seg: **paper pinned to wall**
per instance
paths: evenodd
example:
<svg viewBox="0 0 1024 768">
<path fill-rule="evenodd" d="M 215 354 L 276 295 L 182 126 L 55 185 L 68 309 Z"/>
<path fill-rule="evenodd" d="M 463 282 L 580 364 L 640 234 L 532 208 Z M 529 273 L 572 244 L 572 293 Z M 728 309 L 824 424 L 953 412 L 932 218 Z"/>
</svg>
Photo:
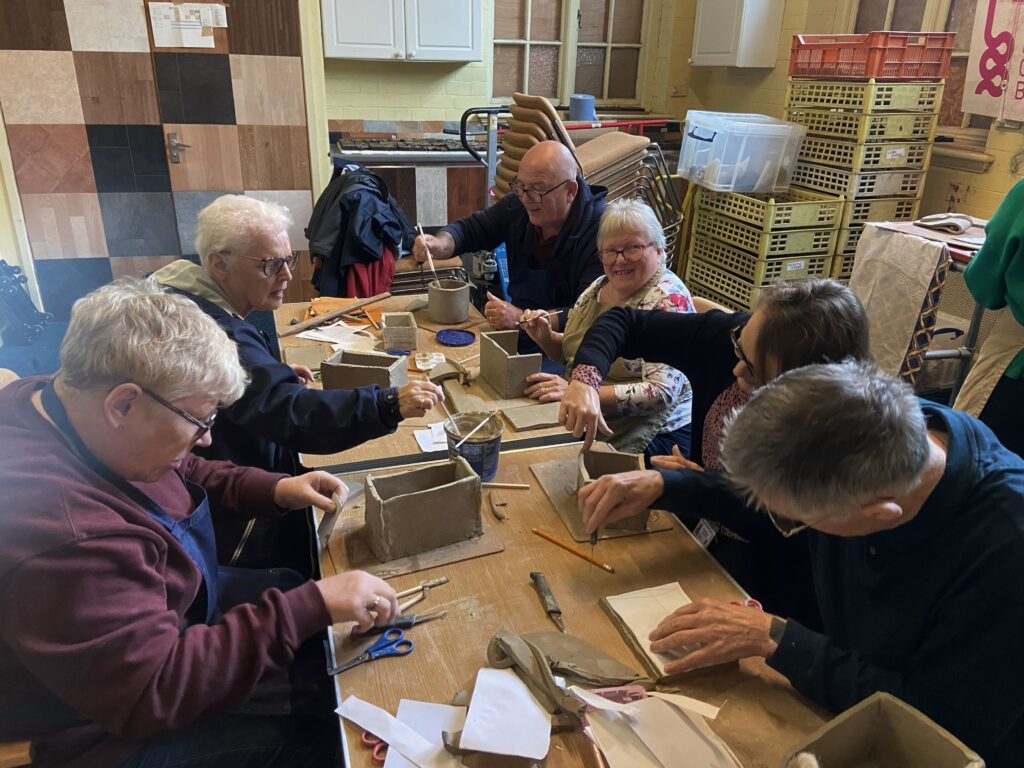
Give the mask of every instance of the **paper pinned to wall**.
<svg viewBox="0 0 1024 768">
<path fill-rule="evenodd" d="M 551 716 L 540 704 L 527 687 L 512 670 L 484 667 L 478 672 L 474 690 L 460 744 L 461 748 L 497 754 L 542 759 L 547 755 L 550 745 Z"/>
<path fill-rule="evenodd" d="M 222 4 L 157 2 L 149 2 L 149 9 L 151 26 L 153 33 L 154 47 L 199 48 L 214 48 L 215 44 L 213 29 L 219 27 L 227 27 L 226 7 Z"/>
<path fill-rule="evenodd" d="M 442 731 L 457 732 L 463 728 L 467 714 L 466 708 L 412 700 L 402 699 L 397 710 L 397 720 L 406 725 L 435 746 L 443 747 Z M 383 768 L 413 768 L 414 764 L 410 762 L 396 750 L 389 750 Z M 446 753 L 441 765 L 447 768 L 462 768 L 462 763 L 459 757 Z"/>
</svg>

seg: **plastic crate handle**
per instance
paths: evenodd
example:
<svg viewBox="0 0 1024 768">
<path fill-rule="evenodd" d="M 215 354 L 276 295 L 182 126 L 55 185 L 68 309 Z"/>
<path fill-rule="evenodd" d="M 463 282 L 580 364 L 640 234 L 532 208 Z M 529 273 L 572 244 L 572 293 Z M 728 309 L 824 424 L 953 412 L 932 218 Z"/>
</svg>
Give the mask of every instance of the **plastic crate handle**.
<svg viewBox="0 0 1024 768">
<path fill-rule="evenodd" d="M 692 128 L 687 134 L 687 136 L 696 140 L 709 143 L 713 142 L 716 136 L 717 136 L 717 132 L 713 132 L 709 138 L 699 136 L 696 132 L 697 128 Z"/>
</svg>

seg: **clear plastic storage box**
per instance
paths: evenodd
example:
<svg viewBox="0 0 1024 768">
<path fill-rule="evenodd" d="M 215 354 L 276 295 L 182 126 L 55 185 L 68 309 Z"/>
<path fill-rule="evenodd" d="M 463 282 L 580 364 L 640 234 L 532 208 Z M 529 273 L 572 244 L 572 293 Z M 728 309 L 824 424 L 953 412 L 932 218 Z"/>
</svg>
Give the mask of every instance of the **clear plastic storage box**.
<svg viewBox="0 0 1024 768">
<path fill-rule="evenodd" d="M 724 192 L 776 192 L 788 189 L 792 172 L 797 160 L 801 143 L 807 127 L 757 114 L 723 113 L 691 110 L 687 112 L 678 170 L 681 176 L 708 189 Z"/>
</svg>

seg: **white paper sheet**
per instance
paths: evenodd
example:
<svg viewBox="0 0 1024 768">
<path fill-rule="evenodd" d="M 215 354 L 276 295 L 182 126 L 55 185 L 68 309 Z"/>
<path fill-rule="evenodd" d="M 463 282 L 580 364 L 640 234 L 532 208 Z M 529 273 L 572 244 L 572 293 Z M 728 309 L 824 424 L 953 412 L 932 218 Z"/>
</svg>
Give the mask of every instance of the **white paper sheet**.
<svg viewBox="0 0 1024 768">
<path fill-rule="evenodd" d="M 214 48 L 215 44 L 211 26 L 226 26 L 226 13 L 223 6 L 219 6 L 223 19 L 223 24 L 205 24 L 204 19 L 217 22 L 221 18 L 205 4 L 195 3 L 165 3 L 149 2 L 149 9 L 155 47 Z"/>
<path fill-rule="evenodd" d="M 368 326 L 366 325 L 347 325 L 344 323 L 336 323 L 336 324 L 314 328 L 298 333 L 297 338 L 319 341 L 334 344 L 343 344 L 352 339 L 353 335 L 359 331 L 365 330 Z"/>
<path fill-rule="evenodd" d="M 414 437 L 419 447 L 422 452 L 441 451 L 447 449 L 447 438 L 444 428 L 444 422 L 437 422 L 431 425 L 429 429 L 419 430 L 414 430 Z"/>
<path fill-rule="evenodd" d="M 720 708 L 692 698 L 684 695 L 657 691 L 649 691 L 647 696 L 652 696 L 663 700 L 680 708 L 712 720 L 716 719 L 719 713 Z"/>
<path fill-rule="evenodd" d="M 645 745 L 629 724 L 628 720 L 622 713 L 600 710 L 587 714 L 587 720 L 591 731 L 607 763 L 609 768 L 665 768 Z"/>
<path fill-rule="evenodd" d="M 677 654 L 661 654 L 650 651 L 649 635 L 665 617 L 679 608 L 692 602 L 677 582 L 607 597 L 607 601 L 634 635 L 640 645 L 657 666 L 661 675 L 665 674 L 665 665 L 685 655 L 685 650 Z"/>
<path fill-rule="evenodd" d="M 396 720 L 407 725 L 433 745 L 443 747 L 442 731 L 456 732 L 462 729 L 466 719 L 467 711 L 466 707 L 458 707 L 406 699 L 402 699 L 399 704 Z M 389 749 L 383 768 L 413 768 L 414 764 L 410 762 L 399 753 Z M 448 768 L 462 768 L 463 764 L 458 757 L 446 753 L 446 760 L 441 764 Z"/>
<path fill-rule="evenodd" d="M 497 754 L 526 757 L 538 760 L 545 758 L 550 746 L 551 716 L 539 703 L 523 682 L 510 670 L 501 670 L 484 667 L 478 673 L 461 741 L 462 748 Z"/>
<path fill-rule="evenodd" d="M 638 711 L 629 722 L 632 729 L 665 768 L 670 768 L 677 763 L 679 755 L 685 754 L 687 768 L 732 768 L 731 761 L 723 760 L 724 754 L 711 744 L 695 726 L 693 720 L 699 718 L 689 718 L 683 713 L 658 698 L 649 697 L 633 703 Z"/>
<path fill-rule="evenodd" d="M 617 702 L 574 685 L 568 688 L 569 692 L 591 707 L 601 710 L 620 712 L 633 715 L 636 711 L 632 704 L 624 704 Z"/>
<path fill-rule="evenodd" d="M 445 759 L 448 755 L 443 748 L 434 745 L 407 725 L 399 721 L 386 711 L 354 696 L 349 696 L 335 712 L 386 742 L 389 746 L 388 752 L 397 751 L 415 766 L 419 768 L 446 768 Z"/>
</svg>

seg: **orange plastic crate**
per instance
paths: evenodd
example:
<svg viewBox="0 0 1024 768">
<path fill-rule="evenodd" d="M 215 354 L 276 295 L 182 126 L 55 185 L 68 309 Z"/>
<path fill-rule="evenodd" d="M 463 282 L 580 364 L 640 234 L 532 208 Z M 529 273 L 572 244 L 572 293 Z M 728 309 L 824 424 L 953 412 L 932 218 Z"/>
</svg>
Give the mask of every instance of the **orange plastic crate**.
<svg viewBox="0 0 1024 768">
<path fill-rule="evenodd" d="M 797 35 L 793 37 L 789 73 L 793 77 L 843 79 L 864 79 L 869 78 L 899 80 L 942 79 L 948 72 L 954 45 L 955 33 L 934 33 L 877 31 L 864 34 L 832 35 Z"/>
</svg>

